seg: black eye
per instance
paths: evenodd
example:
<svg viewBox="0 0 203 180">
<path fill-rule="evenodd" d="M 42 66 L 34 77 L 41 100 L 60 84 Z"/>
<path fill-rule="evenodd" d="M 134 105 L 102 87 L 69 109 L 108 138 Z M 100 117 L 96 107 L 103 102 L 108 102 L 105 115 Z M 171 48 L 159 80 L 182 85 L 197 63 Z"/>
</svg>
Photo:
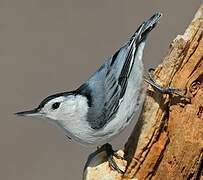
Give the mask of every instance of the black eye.
<svg viewBox="0 0 203 180">
<path fill-rule="evenodd" d="M 59 102 L 54 102 L 56 103 L 52 104 L 52 109 L 54 110 L 58 108 L 59 108 L 60 104 Z"/>
</svg>

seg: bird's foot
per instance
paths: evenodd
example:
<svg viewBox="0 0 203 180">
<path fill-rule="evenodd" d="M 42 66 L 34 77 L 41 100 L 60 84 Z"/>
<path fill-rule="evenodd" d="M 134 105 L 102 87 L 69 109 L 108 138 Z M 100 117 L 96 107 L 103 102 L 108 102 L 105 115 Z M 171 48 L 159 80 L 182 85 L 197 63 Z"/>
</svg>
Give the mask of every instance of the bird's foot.
<svg viewBox="0 0 203 180">
<path fill-rule="evenodd" d="M 103 145 L 100 149 L 101 150 L 106 151 L 107 157 L 109 164 L 109 165 L 112 169 L 117 171 L 118 172 L 123 174 L 125 172 L 121 170 L 116 163 L 114 159 L 114 157 L 118 158 L 119 159 L 123 159 L 123 157 L 122 157 L 116 153 L 113 149 L 111 144 L 107 143 Z"/>
<path fill-rule="evenodd" d="M 149 79 L 145 78 L 145 81 L 149 84 L 155 89 L 161 93 L 166 94 L 175 94 L 181 97 L 188 98 L 184 96 L 185 92 L 184 90 L 183 90 L 171 87 L 163 87 L 157 84 L 157 83 L 154 79 L 154 78 L 153 74 L 155 70 L 152 68 L 151 67 L 148 71 L 148 73 Z"/>
</svg>

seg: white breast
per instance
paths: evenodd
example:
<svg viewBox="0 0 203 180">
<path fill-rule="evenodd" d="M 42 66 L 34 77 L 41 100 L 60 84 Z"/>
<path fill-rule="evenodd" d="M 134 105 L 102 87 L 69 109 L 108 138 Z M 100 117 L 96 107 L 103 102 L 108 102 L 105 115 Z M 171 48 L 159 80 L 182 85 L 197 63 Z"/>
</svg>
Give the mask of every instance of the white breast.
<svg viewBox="0 0 203 180">
<path fill-rule="evenodd" d="M 78 95 L 74 96 L 68 97 L 69 99 L 63 103 L 64 109 L 60 114 L 60 116 L 57 121 L 55 121 L 58 125 L 59 126 L 64 129 L 68 136 L 72 138 L 74 140 L 80 143 L 84 144 L 89 143 L 85 141 L 93 141 L 91 140 L 92 138 L 93 130 L 89 125 L 87 121 L 88 106 L 87 99 L 87 98 L 81 95 Z"/>
</svg>

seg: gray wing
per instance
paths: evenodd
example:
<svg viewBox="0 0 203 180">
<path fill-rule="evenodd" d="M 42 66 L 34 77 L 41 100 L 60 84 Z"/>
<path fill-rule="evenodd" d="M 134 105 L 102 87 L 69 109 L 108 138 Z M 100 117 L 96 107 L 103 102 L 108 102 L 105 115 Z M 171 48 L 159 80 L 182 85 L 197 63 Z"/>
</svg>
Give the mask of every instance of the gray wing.
<svg viewBox="0 0 203 180">
<path fill-rule="evenodd" d="M 131 38 L 128 43 L 118 50 L 111 58 L 107 60 L 99 70 L 87 81 L 86 86 L 86 91 L 88 91 L 91 97 L 91 104 L 89 108 L 87 120 L 93 129 L 100 129 L 104 127 L 107 122 L 111 121 L 114 117 L 119 107 L 119 105 L 125 93 L 128 81 L 128 78 L 131 72 L 135 59 L 137 49 L 140 43 L 144 41 L 147 35 L 155 26 L 160 17 L 159 12 L 153 16 L 147 21 L 140 25 L 138 29 Z"/>
</svg>

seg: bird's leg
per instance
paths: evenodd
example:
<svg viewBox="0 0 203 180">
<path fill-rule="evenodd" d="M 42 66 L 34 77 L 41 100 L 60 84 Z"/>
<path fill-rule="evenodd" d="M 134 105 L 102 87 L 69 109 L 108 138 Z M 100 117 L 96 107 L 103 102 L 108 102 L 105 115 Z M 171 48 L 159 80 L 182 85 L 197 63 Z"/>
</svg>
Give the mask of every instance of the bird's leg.
<svg viewBox="0 0 203 180">
<path fill-rule="evenodd" d="M 160 93 L 167 94 L 175 94 L 182 97 L 185 97 L 184 94 L 185 93 L 184 90 L 179 89 L 171 87 L 163 87 L 157 84 L 155 80 L 154 79 L 153 75 L 154 69 L 152 68 L 151 67 L 148 71 L 148 73 L 149 79 L 145 78 L 145 81 L 149 84 L 155 89 L 159 91 Z"/>
<path fill-rule="evenodd" d="M 113 146 L 108 143 L 104 144 L 100 149 L 100 151 L 106 151 L 107 155 L 107 157 L 110 167 L 115 170 L 118 171 L 118 172 L 123 174 L 124 173 L 118 166 L 115 161 L 113 157 L 116 156 L 114 157 L 122 158 L 117 154 L 116 154 L 112 147 Z"/>
</svg>

